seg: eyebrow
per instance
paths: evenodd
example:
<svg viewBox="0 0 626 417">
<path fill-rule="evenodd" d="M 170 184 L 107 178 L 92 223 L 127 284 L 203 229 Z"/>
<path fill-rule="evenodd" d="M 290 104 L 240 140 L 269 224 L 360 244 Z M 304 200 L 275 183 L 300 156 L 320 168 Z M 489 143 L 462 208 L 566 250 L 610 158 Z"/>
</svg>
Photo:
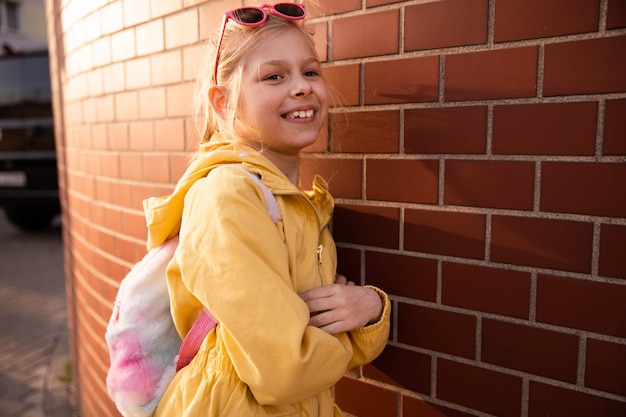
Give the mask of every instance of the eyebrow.
<svg viewBox="0 0 626 417">
<path fill-rule="evenodd" d="M 261 62 L 260 65 L 281 66 L 286 64 L 288 62 L 285 60 L 271 60 L 269 61 Z M 319 61 L 313 56 L 303 61 L 305 62 L 302 63 L 306 64 L 315 63 L 319 63 Z"/>
</svg>

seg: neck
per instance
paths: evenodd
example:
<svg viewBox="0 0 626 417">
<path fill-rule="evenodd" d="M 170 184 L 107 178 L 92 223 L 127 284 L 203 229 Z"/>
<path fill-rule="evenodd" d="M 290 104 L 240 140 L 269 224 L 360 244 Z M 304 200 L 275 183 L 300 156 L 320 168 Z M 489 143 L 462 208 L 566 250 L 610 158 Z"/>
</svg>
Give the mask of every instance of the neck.
<svg viewBox="0 0 626 417">
<path fill-rule="evenodd" d="M 275 165 L 276 165 L 291 182 L 297 186 L 299 178 L 299 173 L 300 157 L 298 153 L 294 154 L 285 154 L 273 151 L 271 149 L 267 149 L 262 153 Z"/>
</svg>

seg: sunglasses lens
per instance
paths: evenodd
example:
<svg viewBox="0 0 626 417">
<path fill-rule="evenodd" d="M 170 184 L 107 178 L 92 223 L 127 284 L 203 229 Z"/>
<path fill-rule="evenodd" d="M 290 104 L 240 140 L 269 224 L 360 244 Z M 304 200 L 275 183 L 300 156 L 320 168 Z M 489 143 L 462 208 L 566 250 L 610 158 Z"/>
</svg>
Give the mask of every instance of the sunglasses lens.
<svg viewBox="0 0 626 417">
<path fill-rule="evenodd" d="M 233 11 L 233 15 L 239 23 L 250 24 L 258 23 L 264 20 L 264 12 L 256 8 L 241 8 Z"/>
<path fill-rule="evenodd" d="M 305 12 L 303 8 L 297 4 L 289 3 L 281 3 L 274 5 L 274 10 L 286 16 L 298 18 L 304 16 Z"/>
</svg>

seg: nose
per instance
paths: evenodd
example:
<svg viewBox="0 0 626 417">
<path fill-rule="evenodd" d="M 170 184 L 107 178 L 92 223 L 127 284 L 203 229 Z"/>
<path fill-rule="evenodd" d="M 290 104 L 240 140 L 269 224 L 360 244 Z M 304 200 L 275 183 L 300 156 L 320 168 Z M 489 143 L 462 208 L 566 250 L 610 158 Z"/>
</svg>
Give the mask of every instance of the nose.
<svg viewBox="0 0 626 417">
<path fill-rule="evenodd" d="M 292 87 L 292 92 L 291 94 L 293 97 L 300 98 L 308 96 L 311 93 L 312 89 L 311 83 L 305 78 L 301 76 L 296 79 Z"/>
</svg>

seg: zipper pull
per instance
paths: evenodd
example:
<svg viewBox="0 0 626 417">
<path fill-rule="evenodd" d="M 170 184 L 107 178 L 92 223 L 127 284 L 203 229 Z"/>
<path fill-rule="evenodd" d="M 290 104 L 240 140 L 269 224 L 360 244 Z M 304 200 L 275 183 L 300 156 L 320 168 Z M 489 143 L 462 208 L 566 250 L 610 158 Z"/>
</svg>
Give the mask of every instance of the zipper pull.
<svg viewBox="0 0 626 417">
<path fill-rule="evenodd" d="M 317 248 L 318 263 L 319 264 L 321 265 L 322 261 L 322 256 L 323 246 L 320 244 Z"/>
</svg>

